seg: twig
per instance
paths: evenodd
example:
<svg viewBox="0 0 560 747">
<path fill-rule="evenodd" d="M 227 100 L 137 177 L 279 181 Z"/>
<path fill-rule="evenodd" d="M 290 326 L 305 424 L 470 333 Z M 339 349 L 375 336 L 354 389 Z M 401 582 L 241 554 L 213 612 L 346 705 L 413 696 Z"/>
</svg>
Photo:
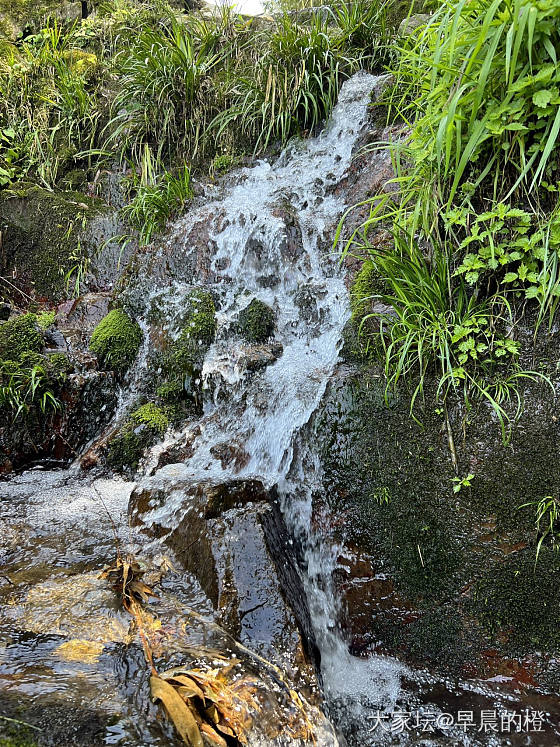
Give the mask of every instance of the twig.
<svg viewBox="0 0 560 747">
<path fill-rule="evenodd" d="M 13 723 L 24 726 L 31 729 L 41 732 L 43 730 L 42 729 L 29 723 L 19 720 L 0 715 L 0 719 Z"/>
</svg>

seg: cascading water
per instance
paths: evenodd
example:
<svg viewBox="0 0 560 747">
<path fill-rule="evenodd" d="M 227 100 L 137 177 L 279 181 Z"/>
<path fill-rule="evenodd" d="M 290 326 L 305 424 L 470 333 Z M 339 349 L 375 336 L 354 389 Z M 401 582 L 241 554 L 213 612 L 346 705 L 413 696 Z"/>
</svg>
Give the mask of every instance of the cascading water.
<svg viewBox="0 0 560 747">
<path fill-rule="evenodd" d="M 218 299 L 218 337 L 205 358 L 202 375 L 207 387 L 215 390 L 197 427 L 192 456 L 183 464 L 165 467 L 143 482 L 144 487 L 210 479 L 257 478 L 269 487 L 278 484 L 286 523 L 305 549 L 305 583 L 322 659 L 323 679 L 327 695 L 337 709 L 344 703 L 350 720 L 359 720 L 365 707 L 389 708 L 396 703 L 404 667 L 390 659 L 361 660 L 351 656 L 337 626 L 338 611 L 331 581 L 339 549 L 310 534 L 313 490 L 320 489 L 320 465 L 310 446 L 306 466 L 293 458 L 297 435 L 317 408 L 338 359 L 344 325 L 349 317 L 348 295 L 337 259 L 328 252 L 334 227 L 347 206 L 335 188 L 350 167 L 353 152 L 364 127 L 371 92 L 380 80 L 360 73 L 344 84 L 330 122 L 321 136 L 291 145 L 273 165 L 264 162 L 246 171 L 231 189 L 178 222 L 169 240 L 175 254 L 181 237 L 192 235 L 193 227 L 204 221 L 209 239 L 216 245 L 211 266 L 212 292 Z M 276 314 L 276 339 L 284 348 L 279 360 L 255 375 L 244 370 L 239 337 L 233 332 L 238 314 L 255 297 L 272 307 Z M 180 494 L 143 517 L 144 522 L 174 528 L 185 510 Z M 248 457 L 243 467 L 225 467 L 212 453 L 217 443 L 241 443 Z M 169 298 L 167 309 L 179 308 L 191 285 L 177 283 L 166 292 L 159 288 L 155 295 Z M 297 234 L 293 247 L 288 244 L 285 210 L 296 218 Z M 162 448 L 181 442 L 193 434 L 188 431 L 170 434 Z"/>
<path fill-rule="evenodd" d="M 338 356 L 344 325 L 349 316 L 348 294 L 336 259 L 330 252 L 334 228 L 347 205 L 335 189 L 350 165 L 353 151 L 365 123 L 370 93 L 380 79 L 360 73 L 344 84 L 329 125 L 319 137 L 290 145 L 273 165 L 263 162 L 236 175 L 236 184 L 177 223 L 167 243 L 175 254 L 184 253 L 186 262 L 192 249 L 184 239 L 201 225 L 215 249 L 208 272 L 213 282 L 204 282 L 217 299 L 218 323 L 217 339 L 206 356 L 202 374 L 207 386 L 214 389 L 214 397 L 207 403 L 192 457 L 181 467 L 173 465 L 173 474 L 196 479 L 256 476 L 268 485 L 277 484 L 291 464 L 293 437 L 316 409 Z M 276 315 L 276 338 L 284 350 L 278 361 L 252 376 L 243 370 L 243 352 L 240 339 L 233 331 L 240 311 L 256 298 L 272 307 Z M 246 466 L 234 473 L 224 468 L 211 452 L 212 447 L 221 442 L 241 443 L 249 456 Z M 168 315 L 179 311 L 192 285 L 179 281 L 167 289 L 159 288 L 151 297 L 166 298 Z M 173 434 L 172 439 L 180 441 L 184 434 Z"/>
</svg>

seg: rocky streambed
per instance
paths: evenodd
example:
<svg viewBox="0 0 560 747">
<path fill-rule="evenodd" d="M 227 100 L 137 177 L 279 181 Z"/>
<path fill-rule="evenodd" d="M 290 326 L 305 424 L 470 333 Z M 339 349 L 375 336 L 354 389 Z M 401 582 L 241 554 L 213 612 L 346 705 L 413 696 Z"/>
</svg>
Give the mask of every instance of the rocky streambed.
<svg viewBox="0 0 560 747">
<path fill-rule="evenodd" d="M 0 727 L 16 745 L 175 744 L 178 735 L 150 695 L 146 639 L 157 671 L 178 667 L 215 672 L 252 689 L 246 737 L 250 745 L 501 744 L 557 744 L 560 737 L 558 632 L 558 559 L 544 549 L 536 574 L 532 517 L 517 508 L 532 496 L 557 492 L 558 413 L 555 401 L 544 389 L 528 392 L 529 408 L 506 445 L 486 408 L 468 416 L 458 407 L 448 415 L 461 474 L 476 473 L 471 485 L 453 493 L 456 472 L 441 411 L 427 412 L 422 430 L 409 416 L 407 393 L 387 401 L 380 366 L 353 359 L 348 285 L 360 262 L 341 264 L 332 252 L 332 238 L 345 209 L 379 191 L 392 174 L 387 151 L 361 152 L 367 142 L 399 134 L 372 130 L 369 106 L 387 80 L 359 73 L 344 85 L 331 120 L 318 136 L 290 145 L 277 160 L 237 171 L 204 191 L 164 238 L 133 256 L 115 290 L 103 285 L 59 309 L 34 351 L 42 360 L 64 352 L 71 366 L 58 386 L 65 408 L 37 421 L 31 431 L 4 423 L 0 430 L 7 479 L 0 484 L 1 553 Z M 142 602 L 143 633 L 100 571 L 117 557 L 136 557 L 139 577 L 157 595 Z M 351 214 L 345 228 L 349 235 L 364 217 L 364 209 Z M 47 469 L 46 459 L 58 459 L 65 469 Z"/>
</svg>

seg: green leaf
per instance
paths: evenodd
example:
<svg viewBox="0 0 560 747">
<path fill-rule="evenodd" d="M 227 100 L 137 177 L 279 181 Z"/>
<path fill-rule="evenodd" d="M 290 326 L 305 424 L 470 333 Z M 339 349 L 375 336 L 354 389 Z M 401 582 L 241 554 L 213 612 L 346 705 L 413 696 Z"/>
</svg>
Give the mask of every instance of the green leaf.
<svg viewBox="0 0 560 747">
<path fill-rule="evenodd" d="M 534 104 L 538 107 L 542 108 L 546 108 L 550 102 L 552 98 L 552 92 L 547 89 L 541 89 L 533 94 L 532 100 Z"/>
</svg>

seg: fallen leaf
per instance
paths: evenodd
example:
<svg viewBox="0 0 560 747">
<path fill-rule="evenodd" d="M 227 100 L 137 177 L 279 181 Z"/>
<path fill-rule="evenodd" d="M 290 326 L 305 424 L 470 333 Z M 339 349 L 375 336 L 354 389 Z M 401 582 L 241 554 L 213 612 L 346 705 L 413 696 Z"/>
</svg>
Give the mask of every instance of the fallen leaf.
<svg viewBox="0 0 560 747">
<path fill-rule="evenodd" d="M 151 692 L 154 700 L 160 700 L 180 735 L 185 742 L 190 747 L 204 747 L 204 745 L 199 728 L 190 710 L 187 705 L 171 684 L 159 677 L 152 675 L 150 679 Z"/>
<path fill-rule="evenodd" d="M 222 737 L 216 733 L 216 732 L 212 727 L 205 723 L 203 723 L 200 728 L 200 730 L 211 742 L 219 747 L 228 747 L 226 740 Z"/>
</svg>

